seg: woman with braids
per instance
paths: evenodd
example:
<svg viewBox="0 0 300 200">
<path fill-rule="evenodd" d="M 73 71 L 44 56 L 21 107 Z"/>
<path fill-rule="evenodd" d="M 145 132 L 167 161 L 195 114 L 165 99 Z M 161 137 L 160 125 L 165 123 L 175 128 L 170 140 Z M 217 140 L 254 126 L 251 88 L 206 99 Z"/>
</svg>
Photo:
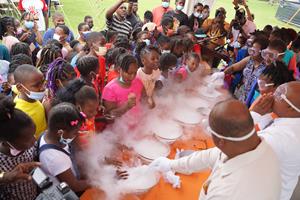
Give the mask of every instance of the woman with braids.
<svg viewBox="0 0 300 200">
<path fill-rule="evenodd" d="M 54 61 L 56 59 L 62 57 L 61 47 L 60 49 L 57 45 L 51 44 L 47 44 L 42 50 L 41 52 L 39 61 L 38 61 L 36 66 L 41 70 L 45 76 L 48 70 L 48 65 Z"/>
<path fill-rule="evenodd" d="M 35 124 L 29 116 L 22 111 L 15 108 L 15 104 L 11 98 L 0 95 L 0 172 L 4 172 L 3 178 L 5 178 L 9 180 L 8 173 L 5 173 L 12 170 L 18 165 L 27 162 L 31 162 L 35 161 L 36 149 L 34 145 L 35 140 L 34 135 L 36 128 Z M 31 200 L 36 198 L 37 194 L 37 187 L 32 180 L 27 180 L 17 182 L 13 182 L 5 184 L 0 184 L 0 199 L 27 200 Z"/>
<path fill-rule="evenodd" d="M 66 84 L 67 86 L 68 82 L 76 78 L 76 73 L 74 69 L 68 62 L 61 58 L 58 58 L 48 65 L 48 70 L 46 75 L 47 85 L 47 92 L 43 102 L 43 104 L 46 110 L 46 112 L 50 110 L 51 106 L 51 102 L 55 96 L 58 89 L 63 88 Z"/>
<path fill-rule="evenodd" d="M 9 16 L 6 16 L 0 19 L 0 39 L 2 40 L 2 44 L 6 46 L 9 51 L 10 51 L 12 46 L 20 41 L 16 38 L 16 34 L 17 30 L 15 24 L 15 20 L 14 18 Z"/>
</svg>

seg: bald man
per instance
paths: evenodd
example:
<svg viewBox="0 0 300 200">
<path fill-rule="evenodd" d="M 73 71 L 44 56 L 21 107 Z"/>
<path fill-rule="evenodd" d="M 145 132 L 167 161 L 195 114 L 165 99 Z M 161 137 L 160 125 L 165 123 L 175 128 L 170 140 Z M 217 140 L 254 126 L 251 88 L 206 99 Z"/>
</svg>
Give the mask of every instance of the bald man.
<svg viewBox="0 0 300 200">
<path fill-rule="evenodd" d="M 281 200 L 288 200 L 290 199 L 297 184 L 300 173 L 300 94 L 300 82 L 290 82 L 282 85 L 277 88 L 274 94 L 274 98 L 267 96 L 263 97 L 260 104 L 253 107 L 251 113 L 257 124 L 264 118 L 262 116 L 266 114 L 269 106 L 273 112 L 278 116 L 271 124 L 270 126 L 259 132 L 259 133 L 274 150 L 279 160 L 282 180 Z"/>
<path fill-rule="evenodd" d="M 155 167 L 158 171 L 167 172 L 170 170 L 181 173 L 188 174 L 200 171 L 209 168 L 213 171 L 202 187 L 199 199 L 204 200 L 212 199 L 233 200 L 268 200 L 279 199 L 281 182 L 279 168 L 279 164 L 275 154 L 270 146 L 256 134 L 253 121 L 249 111 L 245 105 L 236 100 L 229 100 L 217 104 L 212 110 L 209 117 L 209 125 L 208 129 L 211 133 L 216 147 L 206 150 L 196 152 L 186 157 L 181 158 L 177 160 L 170 160 L 166 158 L 158 158 L 149 165 Z"/>
</svg>

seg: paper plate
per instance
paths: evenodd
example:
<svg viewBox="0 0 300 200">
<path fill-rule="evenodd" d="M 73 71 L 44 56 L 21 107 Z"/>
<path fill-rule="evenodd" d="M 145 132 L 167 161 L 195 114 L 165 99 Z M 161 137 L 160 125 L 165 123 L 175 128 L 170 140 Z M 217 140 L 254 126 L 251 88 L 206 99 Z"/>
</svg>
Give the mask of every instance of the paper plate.
<svg viewBox="0 0 300 200">
<path fill-rule="evenodd" d="M 159 157 L 166 157 L 168 156 L 170 152 L 170 148 L 168 145 L 161 142 L 154 138 L 148 139 L 150 138 L 147 138 L 136 142 L 133 147 L 136 152 L 140 157 L 142 159 L 148 163 Z"/>
<path fill-rule="evenodd" d="M 194 109 L 202 108 L 206 108 L 210 106 L 208 102 L 208 101 L 205 100 L 205 99 L 198 97 L 189 97 L 189 98 L 187 97 L 185 101 L 187 104 L 189 106 Z"/>
<path fill-rule="evenodd" d="M 145 165 L 142 166 L 125 169 L 126 170 L 128 174 L 128 178 L 125 180 L 119 180 L 118 183 L 119 187 L 121 187 L 125 194 L 126 193 L 141 193 L 145 192 L 150 189 L 158 183 L 159 179 L 159 175 L 151 168 Z"/>
</svg>

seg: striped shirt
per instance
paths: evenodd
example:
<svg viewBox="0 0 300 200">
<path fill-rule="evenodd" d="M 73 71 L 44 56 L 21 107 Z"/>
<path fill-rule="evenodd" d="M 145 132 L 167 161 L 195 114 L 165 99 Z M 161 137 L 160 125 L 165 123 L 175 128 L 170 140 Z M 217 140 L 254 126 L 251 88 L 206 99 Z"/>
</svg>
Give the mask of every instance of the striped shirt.
<svg viewBox="0 0 300 200">
<path fill-rule="evenodd" d="M 107 29 L 110 31 L 114 31 L 118 32 L 119 35 L 125 36 L 129 38 L 131 34 L 132 30 L 132 26 L 130 22 L 127 20 L 126 19 L 121 21 L 121 19 L 120 21 L 116 15 L 112 15 L 114 16 L 110 19 L 107 19 L 106 25 L 107 23 Z"/>
</svg>

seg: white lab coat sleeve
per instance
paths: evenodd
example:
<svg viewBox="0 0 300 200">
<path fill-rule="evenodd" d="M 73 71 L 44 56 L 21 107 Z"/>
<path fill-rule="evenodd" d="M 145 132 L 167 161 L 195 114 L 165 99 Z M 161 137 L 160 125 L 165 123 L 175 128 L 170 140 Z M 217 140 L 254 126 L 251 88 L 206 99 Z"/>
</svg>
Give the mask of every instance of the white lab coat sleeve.
<svg viewBox="0 0 300 200">
<path fill-rule="evenodd" d="M 269 113 L 264 115 L 260 115 L 260 114 L 253 111 L 250 112 L 250 113 L 253 119 L 254 123 L 259 129 L 259 130 L 263 130 L 264 129 L 268 126 L 270 125 L 273 120 L 272 115 Z"/>
<path fill-rule="evenodd" d="M 181 158 L 176 160 L 172 160 L 171 164 L 171 168 L 173 171 L 185 174 L 189 174 L 203 170 L 209 168 L 213 168 L 213 167 L 219 158 L 220 158 L 221 152 L 217 147 L 209 149 L 195 152 L 192 154 L 186 157 Z"/>
</svg>

